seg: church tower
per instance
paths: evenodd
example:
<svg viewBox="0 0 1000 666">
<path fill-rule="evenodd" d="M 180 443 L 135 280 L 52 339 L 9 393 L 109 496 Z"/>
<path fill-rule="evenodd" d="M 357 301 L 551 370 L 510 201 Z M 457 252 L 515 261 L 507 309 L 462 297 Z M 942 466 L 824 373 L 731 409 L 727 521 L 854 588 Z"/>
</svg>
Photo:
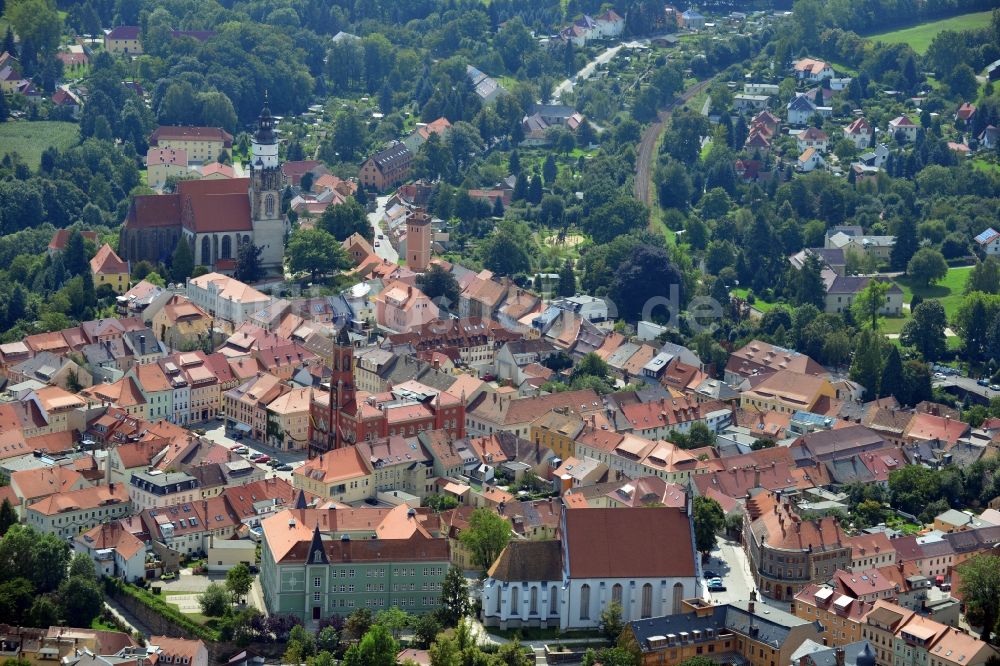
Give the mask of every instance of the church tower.
<svg viewBox="0 0 1000 666">
<path fill-rule="evenodd" d="M 360 424 L 356 420 L 352 429 L 353 436 L 344 434 L 344 419 L 357 417 L 357 410 L 354 380 L 354 360 L 353 349 L 345 323 L 340 329 L 333 347 L 330 384 L 331 398 L 328 403 L 329 411 L 327 423 L 336 424 L 329 432 L 328 450 L 337 449 L 352 443 L 358 435 L 357 428 Z"/>
<path fill-rule="evenodd" d="M 281 211 L 281 202 L 284 179 L 278 154 L 278 143 L 275 128 L 276 121 L 272 116 L 265 97 L 265 103 L 258 120 L 258 127 L 252 141 L 250 161 L 250 187 L 249 191 L 254 244 L 262 248 L 261 259 L 262 268 L 270 272 L 282 272 L 286 223 Z"/>
</svg>

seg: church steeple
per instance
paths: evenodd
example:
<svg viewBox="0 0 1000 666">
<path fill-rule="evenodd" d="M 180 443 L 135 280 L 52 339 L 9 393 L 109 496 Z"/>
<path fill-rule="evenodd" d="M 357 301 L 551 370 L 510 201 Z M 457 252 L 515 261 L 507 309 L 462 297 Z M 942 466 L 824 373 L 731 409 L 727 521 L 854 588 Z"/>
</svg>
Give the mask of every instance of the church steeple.
<svg viewBox="0 0 1000 666">
<path fill-rule="evenodd" d="M 282 192 L 286 185 L 280 162 L 276 118 L 272 116 L 266 94 L 252 141 L 249 163 L 250 188 L 249 192 L 253 233 L 253 243 L 261 249 L 260 261 L 265 270 L 279 272 L 283 263 L 285 234 L 287 225 L 281 208 Z"/>
<path fill-rule="evenodd" d="M 254 143 L 262 145 L 273 145 L 277 143 L 274 130 L 275 126 L 275 121 L 271 114 L 268 104 L 267 93 L 265 93 L 264 105 L 260 113 L 258 120 L 258 128 L 254 138 Z"/>
</svg>

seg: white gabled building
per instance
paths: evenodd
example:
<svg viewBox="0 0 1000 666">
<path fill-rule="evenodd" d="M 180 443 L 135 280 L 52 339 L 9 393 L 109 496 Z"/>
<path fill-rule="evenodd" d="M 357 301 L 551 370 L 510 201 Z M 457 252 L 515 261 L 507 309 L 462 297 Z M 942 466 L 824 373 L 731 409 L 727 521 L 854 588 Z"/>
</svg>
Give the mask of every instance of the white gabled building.
<svg viewBox="0 0 1000 666">
<path fill-rule="evenodd" d="M 1000 255 L 1000 233 L 992 228 L 989 228 L 984 231 L 975 237 L 975 241 L 982 249 L 986 255 L 993 256 Z"/>
<path fill-rule="evenodd" d="M 561 630 L 598 628 L 602 610 L 613 601 L 623 606 L 622 618 L 625 622 L 682 612 L 682 600 L 699 595 L 698 569 L 691 518 L 688 508 L 657 507 L 653 508 L 598 508 L 563 510 L 560 541 L 512 541 L 504 550 L 491 568 L 483 587 L 482 620 L 486 626 L 506 628 L 558 626 Z"/>
</svg>

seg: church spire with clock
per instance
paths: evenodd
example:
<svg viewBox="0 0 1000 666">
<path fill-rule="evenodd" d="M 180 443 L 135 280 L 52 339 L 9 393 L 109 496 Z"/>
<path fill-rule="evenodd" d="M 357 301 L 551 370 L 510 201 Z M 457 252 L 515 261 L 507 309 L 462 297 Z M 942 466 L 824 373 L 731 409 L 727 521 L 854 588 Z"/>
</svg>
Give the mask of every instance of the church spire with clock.
<svg viewBox="0 0 1000 666">
<path fill-rule="evenodd" d="M 270 272 L 282 272 L 286 221 L 281 211 L 282 191 L 284 187 L 284 175 L 281 168 L 275 118 L 271 114 L 265 92 L 265 101 L 258 120 L 258 126 L 252 140 L 249 166 L 250 184 L 249 196 L 254 237 L 253 242 L 262 249 L 261 256 L 261 266 Z"/>
</svg>

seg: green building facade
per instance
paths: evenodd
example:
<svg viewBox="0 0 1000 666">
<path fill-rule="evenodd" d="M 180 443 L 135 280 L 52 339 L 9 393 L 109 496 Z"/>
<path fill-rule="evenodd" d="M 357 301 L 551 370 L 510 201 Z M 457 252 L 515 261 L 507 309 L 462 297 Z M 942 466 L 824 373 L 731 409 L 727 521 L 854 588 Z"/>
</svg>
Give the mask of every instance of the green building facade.
<svg viewBox="0 0 1000 666">
<path fill-rule="evenodd" d="M 355 538 L 321 534 L 317 525 L 310 540 L 296 543 L 277 562 L 267 538 L 262 541 L 260 580 L 268 612 L 272 614 L 294 614 L 306 621 L 315 621 L 335 615 L 347 616 L 357 608 L 368 608 L 374 613 L 392 606 L 416 614 L 434 611 L 440 606 L 441 587 L 450 565 L 447 539 L 415 534 L 405 539 Z"/>
</svg>

